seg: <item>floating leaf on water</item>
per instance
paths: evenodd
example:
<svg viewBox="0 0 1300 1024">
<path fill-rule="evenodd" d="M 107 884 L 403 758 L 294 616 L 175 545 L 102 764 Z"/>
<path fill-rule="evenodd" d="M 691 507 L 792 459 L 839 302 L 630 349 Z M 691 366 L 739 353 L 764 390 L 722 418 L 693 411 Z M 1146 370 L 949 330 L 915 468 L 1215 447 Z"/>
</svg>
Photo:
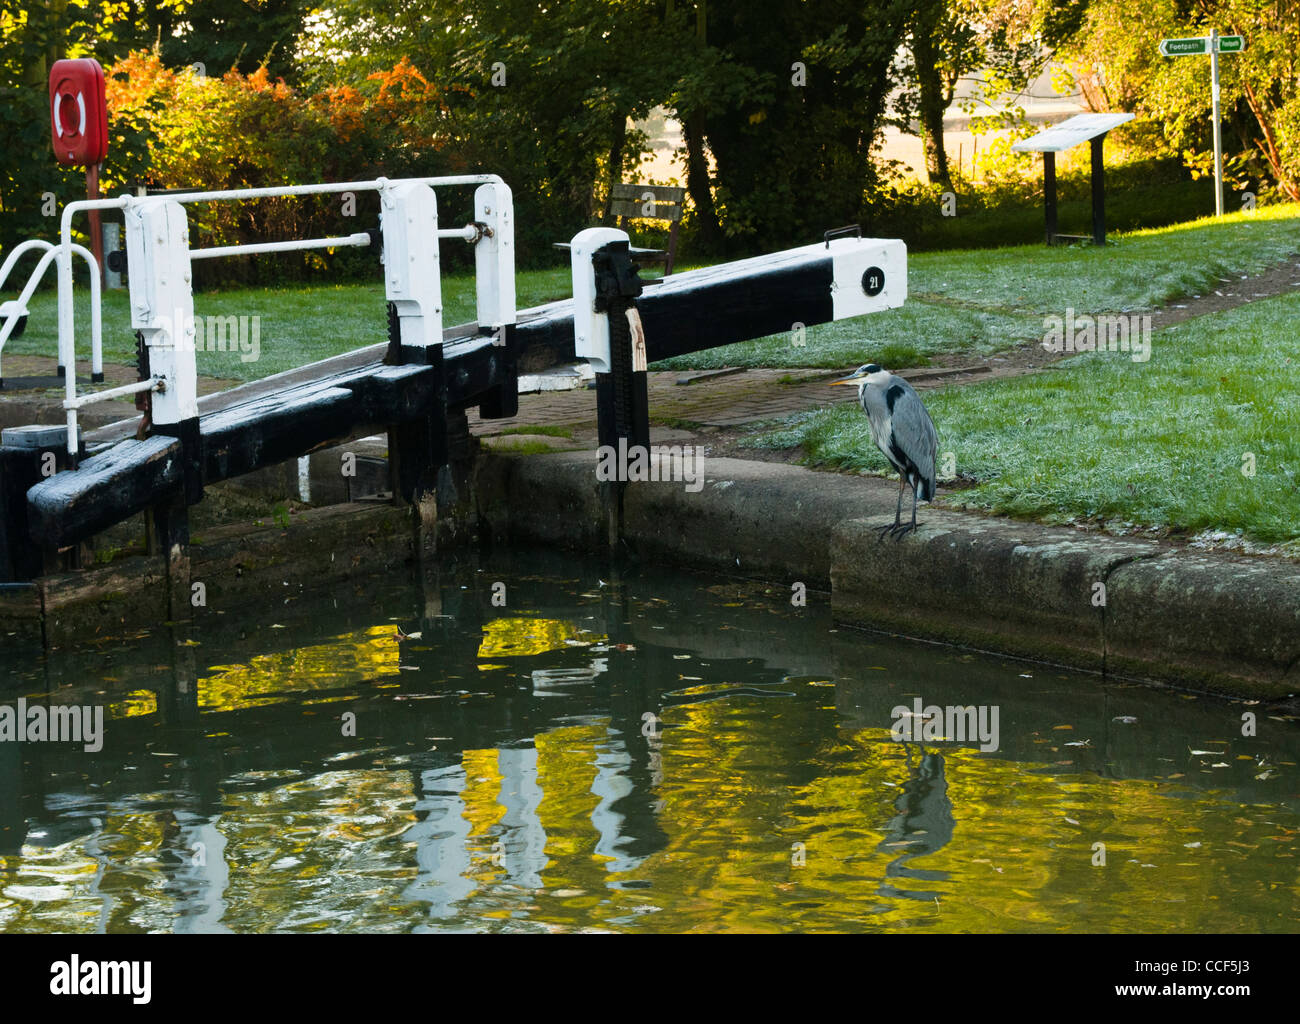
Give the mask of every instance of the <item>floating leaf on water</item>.
<svg viewBox="0 0 1300 1024">
<path fill-rule="evenodd" d="M 1053 726 L 1053 731 L 1064 730 L 1073 730 L 1073 726 L 1068 724 Z"/>
<path fill-rule="evenodd" d="M 1113 717 L 1111 721 L 1119 722 L 1125 724 L 1131 724 L 1136 722 L 1137 718 L 1133 716 L 1122 715 Z"/>
</svg>

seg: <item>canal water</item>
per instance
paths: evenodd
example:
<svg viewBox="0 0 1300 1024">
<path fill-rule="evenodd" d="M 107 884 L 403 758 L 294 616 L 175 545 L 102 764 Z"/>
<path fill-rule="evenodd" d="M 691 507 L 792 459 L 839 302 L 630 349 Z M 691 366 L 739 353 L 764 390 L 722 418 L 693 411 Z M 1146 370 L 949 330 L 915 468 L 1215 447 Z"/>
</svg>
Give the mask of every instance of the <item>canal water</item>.
<svg viewBox="0 0 1300 1024">
<path fill-rule="evenodd" d="M 195 628 L 165 626 L 33 659 L 2 651 L 0 710 L 82 708 L 103 709 L 99 743 L 13 737 L 0 741 L 0 929 L 7 932 L 858 931 L 1298 931 L 1299 727 L 1259 705 L 1201 697 L 835 627 L 825 597 L 776 586 L 643 568 L 615 573 L 598 563 L 523 551 L 443 569 L 434 578 L 355 581 L 334 588 L 289 586 L 254 606 L 209 609 Z M 970 708 L 977 714 L 934 719 L 928 708 Z"/>
</svg>

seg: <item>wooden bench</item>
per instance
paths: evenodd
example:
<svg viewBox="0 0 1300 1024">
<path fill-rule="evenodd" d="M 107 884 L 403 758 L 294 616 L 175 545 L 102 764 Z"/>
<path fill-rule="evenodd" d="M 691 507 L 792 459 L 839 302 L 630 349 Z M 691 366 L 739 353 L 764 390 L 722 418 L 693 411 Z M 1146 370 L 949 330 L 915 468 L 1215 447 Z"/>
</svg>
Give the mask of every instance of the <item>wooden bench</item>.
<svg viewBox="0 0 1300 1024">
<path fill-rule="evenodd" d="M 678 235 L 678 226 L 681 219 L 686 189 L 677 187 L 633 184 L 614 184 L 610 202 L 610 213 L 619 218 L 619 228 L 626 231 L 628 219 L 666 220 L 670 222 L 668 246 L 663 252 L 664 276 L 672 274 Z M 647 262 L 659 262 L 657 257 Z"/>
</svg>

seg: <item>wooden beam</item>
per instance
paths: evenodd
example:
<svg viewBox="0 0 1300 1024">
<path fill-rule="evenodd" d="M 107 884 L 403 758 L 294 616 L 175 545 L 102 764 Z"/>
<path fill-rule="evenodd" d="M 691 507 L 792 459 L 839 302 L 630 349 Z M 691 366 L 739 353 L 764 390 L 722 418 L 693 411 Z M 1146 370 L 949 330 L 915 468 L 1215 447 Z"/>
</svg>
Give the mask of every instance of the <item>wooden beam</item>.
<svg viewBox="0 0 1300 1024">
<path fill-rule="evenodd" d="M 46 544 L 62 547 L 80 541 L 155 504 L 182 484 L 181 443 L 177 438 L 158 436 L 139 441 L 129 440 L 83 461 L 75 472 L 61 472 L 37 484 L 27 492 L 29 527 L 33 536 Z"/>
<path fill-rule="evenodd" d="M 1044 201 L 1046 228 L 1046 244 L 1050 246 L 1055 243 L 1057 234 L 1057 201 L 1055 159 L 1055 153 L 1046 150 L 1043 154 L 1044 164 Z"/>
<path fill-rule="evenodd" d="M 1090 143 L 1091 149 L 1092 232 L 1094 245 L 1105 246 L 1105 211 L 1104 207 L 1105 179 L 1103 156 L 1103 144 L 1105 133 L 1093 138 Z"/>
</svg>

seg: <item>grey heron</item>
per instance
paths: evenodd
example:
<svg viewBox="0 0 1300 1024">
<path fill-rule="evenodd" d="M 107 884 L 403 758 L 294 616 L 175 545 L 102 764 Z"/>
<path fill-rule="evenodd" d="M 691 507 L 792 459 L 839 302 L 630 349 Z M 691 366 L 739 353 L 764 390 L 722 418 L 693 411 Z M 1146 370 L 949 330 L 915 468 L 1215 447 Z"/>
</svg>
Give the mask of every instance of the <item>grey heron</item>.
<svg viewBox="0 0 1300 1024">
<path fill-rule="evenodd" d="M 916 509 L 918 498 L 930 501 L 935 494 L 937 434 L 932 420 L 916 392 L 905 380 L 873 363 L 862 366 L 848 376 L 832 382 L 832 385 L 857 385 L 859 403 L 867 416 L 872 440 L 901 476 L 895 522 L 880 532 L 901 535 L 916 528 Z M 901 524 L 901 505 L 904 487 L 910 485 L 913 491 L 912 519 L 910 525 Z"/>
</svg>

